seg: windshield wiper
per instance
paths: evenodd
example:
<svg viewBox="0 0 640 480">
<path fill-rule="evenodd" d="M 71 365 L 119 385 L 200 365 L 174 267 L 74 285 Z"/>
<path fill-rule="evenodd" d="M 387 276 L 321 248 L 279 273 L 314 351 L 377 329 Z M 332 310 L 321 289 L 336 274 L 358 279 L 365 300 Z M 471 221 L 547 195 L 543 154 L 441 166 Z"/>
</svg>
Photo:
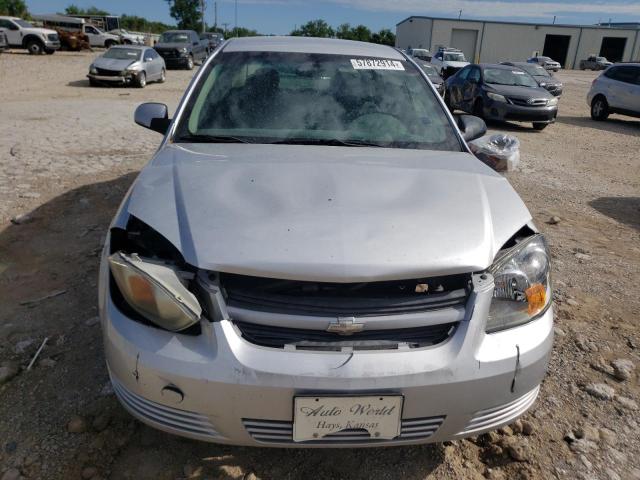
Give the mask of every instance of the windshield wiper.
<svg viewBox="0 0 640 480">
<path fill-rule="evenodd" d="M 268 143 L 275 144 L 309 145 L 337 146 L 360 147 L 374 147 L 385 148 L 387 145 L 366 141 L 354 139 L 349 140 L 329 139 L 316 139 L 294 138 L 289 138 Z"/>
<path fill-rule="evenodd" d="M 189 134 L 178 137 L 175 141 L 177 142 L 194 143 L 253 143 L 246 139 L 240 137 L 230 136 L 202 135 L 203 134 Z"/>
</svg>

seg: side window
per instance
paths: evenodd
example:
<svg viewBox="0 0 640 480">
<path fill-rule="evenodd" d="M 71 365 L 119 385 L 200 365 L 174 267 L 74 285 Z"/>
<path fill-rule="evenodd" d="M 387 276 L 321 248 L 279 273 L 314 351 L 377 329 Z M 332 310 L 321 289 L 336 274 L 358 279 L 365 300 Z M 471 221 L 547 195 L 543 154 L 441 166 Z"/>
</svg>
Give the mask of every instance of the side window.
<svg viewBox="0 0 640 480">
<path fill-rule="evenodd" d="M 635 84 L 637 79 L 636 67 L 628 66 L 621 66 L 616 69 L 614 75 L 616 76 L 610 78 L 626 83 L 631 84 Z"/>
<path fill-rule="evenodd" d="M 85 28 L 85 32 L 88 33 L 93 34 L 97 34 L 97 31 L 91 26 L 86 26 Z"/>
<path fill-rule="evenodd" d="M 471 71 L 471 67 L 465 67 L 458 73 L 458 77 L 462 80 L 466 80 L 468 76 L 470 71 Z"/>
<path fill-rule="evenodd" d="M 605 76 L 608 78 L 616 80 L 617 72 L 619 68 L 619 67 L 611 67 L 604 72 L 604 76 Z"/>
<path fill-rule="evenodd" d="M 192 43 L 197 43 L 199 42 L 199 38 L 197 34 L 195 32 L 191 34 L 192 38 Z"/>
<path fill-rule="evenodd" d="M 470 72 L 468 76 L 468 80 L 474 83 L 479 83 L 480 81 L 480 77 L 481 77 L 479 68 L 475 67 L 470 70 Z"/>
<path fill-rule="evenodd" d="M 438 60 L 442 60 L 443 56 L 443 54 L 444 53 L 440 52 L 436 54 L 435 58 L 440 59 Z"/>
<path fill-rule="evenodd" d="M 12 30 L 16 30 L 18 29 L 15 24 L 14 24 L 8 20 L 2 19 L 0 19 L 0 28 L 6 28 Z"/>
</svg>

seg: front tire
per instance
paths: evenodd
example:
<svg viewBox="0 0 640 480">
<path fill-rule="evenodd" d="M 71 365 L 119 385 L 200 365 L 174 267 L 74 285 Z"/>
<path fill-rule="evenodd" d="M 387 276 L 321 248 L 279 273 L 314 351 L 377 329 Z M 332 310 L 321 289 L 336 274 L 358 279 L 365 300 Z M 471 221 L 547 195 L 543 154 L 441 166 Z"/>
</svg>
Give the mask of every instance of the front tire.
<svg viewBox="0 0 640 480">
<path fill-rule="evenodd" d="M 137 76 L 136 78 L 135 85 L 137 88 L 144 88 L 146 85 L 146 76 L 145 72 L 140 72 Z"/>
<path fill-rule="evenodd" d="M 105 48 L 108 49 L 109 49 L 116 44 L 116 42 L 112 40 L 109 40 L 105 41 Z"/>
<path fill-rule="evenodd" d="M 547 123 L 535 122 L 533 122 L 533 128 L 538 131 L 541 131 L 545 129 L 548 125 Z"/>
<path fill-rule="evenodd" d="M 166 80 L 166 70 L 163 68 L 161 72 L 161 75 L 159 80 L 157 81 L 160 83 L 164 83 Z"/>
<path fill-rule="evenodd" d="M 596 121 L 603 121 L 607 119 L 609 115 L 609 108 L 608 103 L 605 97 L 599 94 L 592 102 L 591 107 L 591 118 Z"/>
<path fill-rule="evenodd" d="M 37 40 L 29 40 L 26 45 L 27 51 L 28 49 L 29 54 L 34 55 L 39 55 L 43 53 L 44 51 L 44 46 L 42 43 Z"/>
<path fill-rule="evenodd" d="M 194 66 L 194 60 L 193 55 L 190 54 L 187 60 L 186 69 L 189 70 L 193 70 Z"/>
</svg>

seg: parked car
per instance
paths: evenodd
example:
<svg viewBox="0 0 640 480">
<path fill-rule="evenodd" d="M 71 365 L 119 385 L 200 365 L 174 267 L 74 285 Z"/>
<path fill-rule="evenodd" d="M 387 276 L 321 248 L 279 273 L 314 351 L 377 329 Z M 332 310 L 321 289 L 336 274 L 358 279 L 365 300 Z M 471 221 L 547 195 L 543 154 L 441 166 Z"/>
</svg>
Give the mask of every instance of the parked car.
<svg viewBox="0 0 640 480">
<path fill-rule="evenodd" d="M 143 422 L 171 433 L 206 441 L 257 446 L 352 447 L 437 442 L 479 434 L 513 422 L 535 402 L 552 347 L 553 322 L 549 251 L 527 208 L 505 178 L 471 155 L 466 142 L 487 132 L 483 120 L 467 115 L 452 116 L 416 66 L 390 46 L 340 40 L 298 37 L 232 38 L 219 50 L 190 85 L 172 120 L 165 104 L 143 104 L 135 111 L 135 122 L 165 136 L 153 159 L 145 166 L 124 199 L 105 240 L 99 276 L 99 308 L 107 364 L 116 395 L 127 410 Z"/>
<path fill-rule="evenodd" d="M 9 45 L 6 33 L 5 33 L 4 29 L 0 28 L 0 53 L 1 53 L 9 47 Z"/>
<path fill-rule="evenodd" d="M 431 62 L 438 72 L 445 80 L 458 71 L 469 64 L 464 55 L 460 50 L 451 48 L 441 48 L 431 60 Z"/>
<path fill-rule="evenodd" d="M 553 60 L 549 57 L 545 56 L 535 56 L 528 59 L 527 62 L 536 64 L 540 65 L 544 68 L 556 72 L 561 69 L 561 64 L 558 62 Z"/>
<path fill-rule="evenodd" d="M 444 80 L 438 73 L 434 66 L 430 63 L 422 61 L 417 60 L 416 62 L 427 76 L 439 93 L 444 96 L 445 89 L 445 85 Z"/>
<path fill-rule="evenodd" d="M 540 65 L 524 62 L 502 62 L 502 64 L 516 67 L 522 69 L 530 75 L 537 81 L 538 85 L 546 89 L 554 96 L 560 96 L 563 92 L 563 85 L 561 81 L 557 79 L 547 70 Z"/>
<path fill-rule="evenodd" d="M 200 34 L 200 40 L 206 44 L 209 53 L 213 52 L 221 43 L 225 41 L 223 34 L 215 32 L 205 32 Z"/>
<path fill-rule="evenodd" d="M 192 70 L 196 62 L 202 62 L 208 57 L 207 48 L 207 43 L 201 41 L 197 33 L 191 30 L 174 30 L 164 32 L 160 37 L 158 42 L 154 47 L 157 52 L 163 57 L 166 63 L 169 68 L 180 67 Z"/>
<path fill-rule="evenodd" d="M 56 31 L 44 28 L 34 27 L 31 23 L 16 17 L 4 16 L 0 16 L 0 28 L 4 29 L 10 48 L 27 49 L 30 54 L 41 54 L 43 53 L 52 54 L 60 48 L 60 40 Z"/>
<path fill-rule="evenodd" d="M 69 16 L 57 14 L 49 14 L 45 15 L 33 15 L 34 20 L 42 22 L 44 26 L 55 30 L 62 36 L 66 32 L 72 35 L 76 35 L 81 40 L 85 34 L 88 40 L 90 47 L 98 47 L 109 48 L 120 43 L 120 37 L 103 31 L 93 25 L 86 23 L 85 19 Z"/>
<path fill-rule="evenodd" d="M 583 70 L 587 69 L 594 70 L 603 70 L 614 64 L 612 62 L 608 61 L 605 57 L 592 55 L 585 60 L 580 60 L 580 69 Z"/>
<path fill-rule="evenodd" d="M 90 67 L 88 77 L 91 85 L 109 84 L 132 85 L 143 89 L 148 82 L 156 81 L 160 83 L 164 82 L 166 78 L 166 67 L 164 61 L 153 48 L 142 46 L 127 45 L 112 47 L 106 52 L 95 60 Z"/>
<path fill-rule="evenodd" d="M 554 122 L 557 115 L 558 98 L 539 86 L 535 79 L 523 70 L 511 66 L 494 64 L 474 64 L 466 67 L 450 78 L 446 82 L 445 102 L 450 109 L 459 109 L 489 120 L 531 122 L 536 130 L 543 130 L 549 124 Z"/>
<path fill-rule="evenodd" d="M 124 29 L 115 29 L 108 32 L 119 37 L 121 44 L 126 45 L 145 45 L 145 39 L 144 35 L 132 33 Z"/>
<path fill-rule="evenodd" d="M 593 82 L 587 96 L 587 102 L 591 110 L 591 118 L 599 121 L 606 120 L 611 113 L 616 113 L 640 118 L 640 63 L 629 63 L 627 64 L 614 64 L 598 76 Z"/>
<path fill-rule="evenodd" d="M 427 49 L 417 48 L 413 48 L 409 50 L 409 55 L 424 62 L 429 62 L 432 60 L 432 56 L 431 52 Z"/>
</svg>

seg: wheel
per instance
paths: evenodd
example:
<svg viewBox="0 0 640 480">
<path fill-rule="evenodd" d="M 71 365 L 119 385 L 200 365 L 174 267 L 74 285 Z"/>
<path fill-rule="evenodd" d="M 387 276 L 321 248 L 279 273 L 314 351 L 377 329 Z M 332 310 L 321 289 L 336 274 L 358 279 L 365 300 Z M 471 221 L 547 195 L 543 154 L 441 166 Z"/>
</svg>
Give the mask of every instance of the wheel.
<svg viewBox="0 0 640 480">
<path fill-rule="evenodd" d="M 42 43 L 37 40 L 29 40 L 26 45 L 28 52 L 33 55 L 39 55 L 43 53 L 44 51 L 44 47 Z"/>
<path fill-rule="evenodd" d="M 536 130 L 540 131 L 544 130 L 547 126 L 549 124 L 545 123 L 537 122 L 533 122 L 533 128 Z"/>
<path fill-rule="evenodd" d="M 48 55 L 51 55 L 55 53 L 55 50 L 53 49 L 45 49 L 45 53 Z"/>
<path fill-rule="evenodd" d="M 159 80 L 157 81 L 160 83 L 164 83 L 166 79 L 166 70 L 163 68 L 161 72 L 161 75 Z"/>
<path fill-rule="evenodd" d="M 480 118 L 484 118 L 484 114 L 483 103 L 481 99 L 477 99 L 474 104 L 473 109 L 473 115 L 478 117 Z"/>
<path fill-rule="evenodd" d="M 602 121 L 606 120 L 609 115 L 609 108 L 608 103 L 605 97 L 599 95 L 592 101 L 591 108 L 591 119 L 598 121 Z"/>
<path fill-rule="evenodd" d="M 108 49 L 115 45 L 116 43 L 116 42 L 112 40 L 109 40 L 105 41 L 105 48 Z"/>
<path fill-rule="evenodd" d="M 194 60 L 193 55 L 190 54 L 187 60 L 186 69 L 189 70 L 193 70 L 194 66 Z"/>
<path fill-rule="evenodd" d="M 144 88 L 146 85 L 146 75 L 144 71 L 138 74 L 135 81 L 135 86 L 138 88 Z"/>
<path fill-rule="evenodd" d="M 131 45 L 132 43 L 132 41 L 127 39 L 124 39 L 123 42 L 123 44 L 127 45 Z"/>
</svg>

